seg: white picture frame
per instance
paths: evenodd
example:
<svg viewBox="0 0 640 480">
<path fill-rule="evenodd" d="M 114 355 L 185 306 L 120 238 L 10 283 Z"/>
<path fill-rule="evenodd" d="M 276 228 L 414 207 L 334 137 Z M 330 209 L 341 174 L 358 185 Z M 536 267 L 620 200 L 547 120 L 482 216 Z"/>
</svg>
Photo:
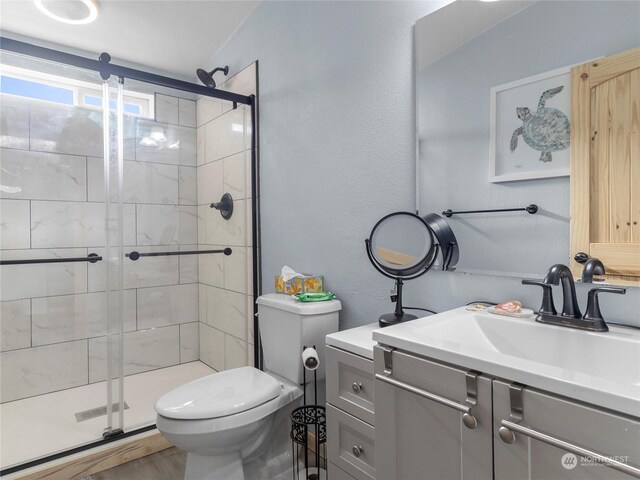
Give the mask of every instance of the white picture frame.
<svg viewBox="0 0 640 480">
<path fill-rule="evenodd" d="M 564 149 L 551 151 L 545 159 L 552 158 L 542 162 L 542 151 L 535 149 L 526 142 L 523 135 L 518 135 L 516 149 L 511 151 L 511 138 L 519 127 L 523 127 L 524 121 L 519 118 L 516 108 L 527 107 L 532 115 L 536 115 L 541 94 L 551 88 L 562 86 L 562 90 L 545 101 L 545 107 L 560 111 L 570 121 L 570 109 L 571 87 L 570 74 L 572 65 L 528 77 L 491 88 L 490 93 L 490 183 L 569 176 L 570 172 L 570 152 L 568 140 Z"/>
</svg>

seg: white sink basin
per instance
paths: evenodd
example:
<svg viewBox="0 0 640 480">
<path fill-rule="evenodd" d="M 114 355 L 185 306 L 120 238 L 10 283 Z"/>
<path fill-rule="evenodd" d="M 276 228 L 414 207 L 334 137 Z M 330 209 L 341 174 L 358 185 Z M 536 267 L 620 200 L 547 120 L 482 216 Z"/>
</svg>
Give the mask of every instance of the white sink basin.
<svg viewBox="0 0 640 480">
<path fill-rule="evenodd" d="M 640 417 L 640 330 L 611 326 L 609 332 L 597 333 L 538 323 L 533 319 L 512 318 L 481 312 L 470 312 L 463 307 L 436 315 L 374 331 L 373 339 L 378 342 L 435 359 L 452 363 L 499 377 L 557 393 Z"/>
</svg>

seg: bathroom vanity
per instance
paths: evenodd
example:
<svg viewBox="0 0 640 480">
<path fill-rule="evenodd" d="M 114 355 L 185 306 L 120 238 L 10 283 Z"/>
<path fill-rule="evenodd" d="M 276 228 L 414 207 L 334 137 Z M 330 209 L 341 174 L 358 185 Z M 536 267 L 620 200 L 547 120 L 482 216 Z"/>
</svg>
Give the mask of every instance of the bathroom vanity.
<svg viewBox="0 0 640 480">
<path fill-rule="evenodd" d="M 372 332 L 378 328 L 378 322 L 371 324 L 331 334 L 326 337 L 326 345 L 327 438 L 328 478 L 335 480 L 372 480 L 376 478 L 375 443 L 374 373 L 373 352 L 376 343 L 372 340 Z"/>
<path fill-rule="evenodd" d="M 376 461 L 378 478 L 496 479 L 541 478 L 567 479 L 578 478 L 603 479 L 640 478 L 640 330 L 614 327 L 607 333 L 594 333 L 536 323 L 533 319 L 514 319 L 460 309 L 376 331 L 372 338 L 381 344 L 374 347 L 376 415 Z"/>
<path fill-rule="evenodd" d="M 327 407 L 329 476 L 333 479 L 532 479 L 613 479 L 640 478 L 640 330 L 613 326 L 608 333 L 596 333 L 537 323 L 533 318 L 508 318 L 461 308 L 379 330 L 376 323 L 327 336 Z"/>
</svg>

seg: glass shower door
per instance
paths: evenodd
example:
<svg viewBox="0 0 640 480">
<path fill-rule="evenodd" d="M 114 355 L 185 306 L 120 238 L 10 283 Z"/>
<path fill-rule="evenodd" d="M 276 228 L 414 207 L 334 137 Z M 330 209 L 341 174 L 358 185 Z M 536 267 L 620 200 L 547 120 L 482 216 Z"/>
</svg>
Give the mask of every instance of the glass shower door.
<svg viewBox="0 0 640 480">
<path fill-rule="evenodd" d="M 121 369 L 119 365 L 123 311 L 126 303 L 119 286 L 118 238 L 122 235 L 122 224 L 118 217 L 118 177 L 117 113 L 103 112 L 101 105 L 104 90 L 116 101 L 118 85 L 114 78 L 105 88 L 99 74 L 4 52 L 0 59 L 0 261 L 0 327 L 0 465 L 3 470 L 39 458 L 102 439 L 104 434 L 121 428 Z M 106 184 L 111 194 L 105 195 Z"/>
</svg>

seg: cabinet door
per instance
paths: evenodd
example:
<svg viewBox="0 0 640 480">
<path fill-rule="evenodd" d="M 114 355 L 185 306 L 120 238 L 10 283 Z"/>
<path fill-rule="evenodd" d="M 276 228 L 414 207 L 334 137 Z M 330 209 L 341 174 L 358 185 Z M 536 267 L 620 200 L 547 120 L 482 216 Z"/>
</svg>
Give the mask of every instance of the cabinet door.
<svg viewBox="0 0 640 480">
<path fill-rule="evenodd" d="M 493 387 L 495 480 L 514 480 L 523 479 L 532 480 L 545 479 L 562 480 L 567 479 L 610 480 L 635 478 L 639 475 L 618 471 L 595 461 L 594 457 L 573 454 L 566 449 L 551 445 L 556 440 L 612 458 L 632 467 L 640 465 L 640 419 L 624 416 L 525 387 L 522 390 L 522 420 L 511 419 L 515 423 L 524 427 L 535 434 L 514 432 L 515 441 L 509 445 L 500 436 L 499 431 L 503 420 L 510 420 L 511 406 L 509 384 L 495 380 Z M 536 432 L 545 436 L 536 438 Z"/>
<path fill-rule="evenodd" d="M 396 351 L 390 354 L 391 370 L 387 364 L 386 373 L 383 349 L 374 347 L 375 378 L 375 422 L 376 473 L 378 479 L 412 479 L 429 480 L 472 479 L 476 480 L 492 478 L 491 380 L 482 376 L 476 377 L 477 403 L 471 410 L 478 423 L 472 430 L 463 424 L 462 413 L 431 398 L 437 397 L 456 403 L 464 404 L 467 396 L 467 371 Z M 387 383 L 388 379 L 408 386 L 415 391 Z M 424 391 L 433 397 L 426 398 Z"/>
<path fill-rule="evenodd" d="M 604 262 L 608 281 L 640 285 L 640 48 L 635 48 L 624 52 L 592 61 L 572 68 L 571 151 L 571 241 L 572 269 L 575 275 L 581 275 L 582 268 L 572 257 L 581 251 Z"/>
</svg>

